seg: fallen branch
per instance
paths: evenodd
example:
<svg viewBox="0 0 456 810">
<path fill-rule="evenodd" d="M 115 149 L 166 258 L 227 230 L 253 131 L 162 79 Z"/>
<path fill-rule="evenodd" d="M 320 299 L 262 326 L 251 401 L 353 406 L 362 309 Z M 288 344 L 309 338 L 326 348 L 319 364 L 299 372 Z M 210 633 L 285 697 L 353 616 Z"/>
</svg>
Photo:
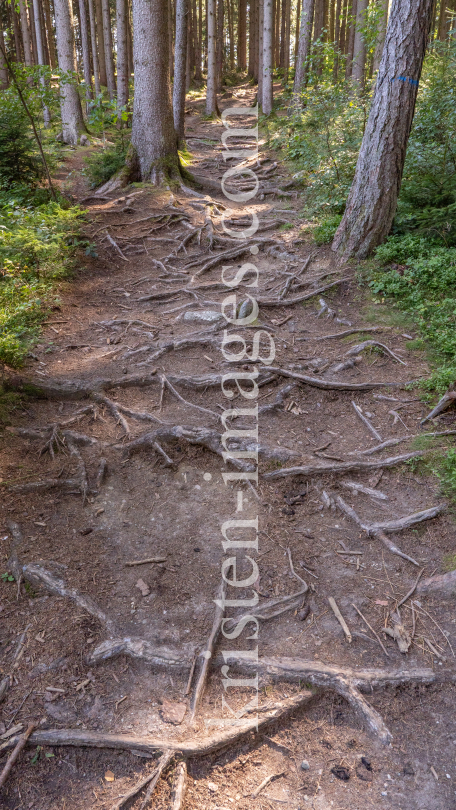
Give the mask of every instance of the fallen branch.
<svg viewBox="0 0 456 810">
<path fill-rule="evenodd" d="M 187 764 L 183 761 L 176 766 L 172 789 L 170 810 L 182 810 L 183 805 L 185 798 L 187 783 Z"/>
<path fill-rule="evenodd" d="M 357 482 L 348 482 L 342 481 L 340 486 L 342 486 L 356 492 L 360 492 L 376 499 L 381 500 L 388 500 L 388 496 L 382 492 L 375 489 L 369 487 L 365 487 Z"/>
<path fill-rule="evenodd" d="M 118 801 L 113 805 L 110 810 L 120 810 L 124 805 L 138 794 L 142 789 L 148 785 L 152 785 L 152 790 L 153 790 L 163 770 L 169 763 L 173 755 L 172 753 L 165 751 L 159 761 L 156 768 L 149 774 L 138 782 Z"/>
<path fill-rule="evenodd" d="M 456 569 L 445 574 L 431 577 L 424 580 L 418 585 L 417 589 L 418 593 L 424 594 L 442 591 L 451 594 L 456 593 Z"/>
<path fill-rule="evenodd" d="M 284 305 L 289 306 L 308 300 L 323 292 L 347 281 L 352 281 L 351 277 L 344 277 L 346 278 L 339 279 L 315 290 L 292 298 L 286 299 L 264 299 L 258 298 L 257 301 L 259 305 L 267 308 L 279 306 L 283 307 Z"/>
<path fill-rule="evenodd" d="M 385 345 L 379 342 L 372 340 L 367 340 L 362 343 L 356 345 L 351 348 L 346 352 L 346 356 L 351 356 L 359 354 L 366 349 L 374 347 L 379 348 L 386 354 L 399 363 L 403 365 L 408 365 L 396 355 Z M 364 331 L 370 331 L 369 329 Z"/>
<path fill-rule="evenodd" d="M 111 236 L 107 230 L 106 231 L 106 237 L 109 242 L 115 249 L 122 258 L 124 260 L 128 262 L 129 262 L 129 260 L 124 254 L 116 242 Z"/>
<path fill-rule="evenodd" d="M 371 631 L 377 640 L 383 651 L 388 658 L 389 655 L 379 636 L 364 616 L 362 612 L 357 608 L 357 606 L 352 603 L 352 607 L 354 608 L 366 625 Z"/>
<path fill-rule="evenodd" d="M 333 612 L 342 628 L 348 642 L 351 643 L 352 641 L 352 636 L 350 631 L 340 611 L 334 598 L 330 597 L 328 601 Z"/>
<path fill-rule="evenodd" d="M 223 578 L 216 601 L 215 602 L 216 608 L 212 628 L 205 649 L 201 652 L 199 656 L 202 660 L 201 668 L 199 672 L 191 702 L 191 709 L 190 722 L 193 722 L 200 703 L 204 693 L 208 672 L 215 644 L 217 640 L 221 627 L 225 611 L 226 582 Z"/>
<path fill-rule="evenodd" d="M 106 640 L 95 647 L 86 659 L 90 665 L 99 663 L 123 655 L 143 661 L 155 667 L 173 668 L 177 670 L 184 670 L 190 667 L 195 650 L 193 645 L 184 644 L 180 649 L 174 649 L 163 646 L 155 646 L 149 642 L 139 638 L 130 637 L 124 638 L 117 637 Z"/>
<path fill-rule="evenodd" d="M 353 334 L 369 332 L 381 332 L 385 331 L 389 329 L 389 327 L 370 327 L 368 328 L 354 328 L 343 331 L 343 332 L 309 338 L 300 337 L 299 340 L 302 341 L 309 341 L 307 340 L 319 341 L 344 338 Z"/>
<path fill-rule="evenodd" d="M 422 419 L 420 424 L 422 425 L 434 418 L 441 413 L 451 406 L 456 400 L 456 391 L 451 391 L 446 393 L 435 407 L 427 416 Z"/>
<path fill-rule="evenodd" d="M 252 792 L 251 797 L 256 798 L 259 794 L 269 783 L 278 778 L 282 777 L 285 773 L 283 770 L 282 772 L 270 775 L 265 778 L 256 789 Z"/>
<path fill-rule="evenodd" d="M 381 442 L 383 440 L 378 432 L 377 432 L 368 419 L 362 412 L 361 408 L 352 400 L 352 405 L 356 413 L 360 419 L 376 439 Z"/>
<path fill-rule="evenodd" d="M 30 724 L 27 729 L 17 742 L 15 747 L 8 759 L 0 775 L 0 789 L 4 786 L 9 775 L 19 755 L 26 745 L 32 733 L 36 728 L 36 724 Z"/>
</svg>

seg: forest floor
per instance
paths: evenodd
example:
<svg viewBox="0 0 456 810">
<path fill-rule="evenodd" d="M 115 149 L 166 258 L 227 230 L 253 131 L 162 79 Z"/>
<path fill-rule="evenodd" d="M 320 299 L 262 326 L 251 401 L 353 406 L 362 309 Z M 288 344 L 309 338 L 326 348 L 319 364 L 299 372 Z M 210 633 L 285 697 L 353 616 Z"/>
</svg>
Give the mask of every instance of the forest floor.
<svg viewBox="0 0 456 810">
<path fill-rule="evenodd" d="M 249 206 L 261 219 L 252 254 L 220 258 L 234 243 L 223 241 L 220 216 L 227 199 L 212 189 L 206 198 L 143 187 L 88 201 L 87 237 L 97 246 L 98 258 L 85 257 L 46 326 L 22 377 L 41 389 L 41 397 L 27 399 L 0 435 L 2 573 L 22 571 L 22 582 L 1 578 L 1 678 L 12 675 L 0 720 L 0 768 L 21 730 L 33 721 L 38 729 L 2 791 L 1 806 L 13 810 L 76 810 L 118 807 L 122 797 L 156 766 L 155 748 L 189 749 L 185 809 L 268 808 L 447 810 L 456 807 L 455 627 L 454 596 L 420 587 L 425 579 L 444 572 L 448 555 L 455 552 L 455 526 L 434 479 L 420 475 L 413 457 L 405 464 L 396 457 L 418 453 L 413 440 L 428 409 L 406 383 L 429 373 L 422 356 L 406 350 L 407 335 L 356 281 L 356 266 L 342 266 L 328 248 L 317 248 L 301 229 L 299 192 L 285 197 L 269 191 L 290 179 L 260 139 L 260 192 Z M 230 679 L 237 670 L 259 675 L 260 729 L 251 732 L 252 715 L 241 712 L 243 736 L 220 744 L 220 735 L 235 734 L 221 723 L 223 697 L 239 711 L 255 694 L 242 686 L 223 690 L 220 654 L 216 648 L 203 698 L 193 721 L 189 707 L 202 664 L 199 657 L 188 689 L 191 664 L 208 643 L 221 579 L 223 521 L 259 518 L 259 609 L 288 610 L 258 623 L 258 664 L 231 656 Z M 259 266 L 260 326 L 275 337 L 274 369 L 259 367 L 259 483 L 257 489 L 222 482 L 221 412 L 232 402 L 222 395 L 221 376 L 237 368 L 251 373 L 252 365 L 227 363 L 220 352 L 224 320 L 215 315 L 229 290 L 221 281 L 222 263 L 240 265 L 243 259 Z M 221 121 L 205 120 L 201 101 L 190 101 L 186 123 L 195 174 L 219 181 L 224 171 Z M 63 185 L 72 171 L 72 192 L 80 201 L 88 196 L 80 149 L 70 155 L 58 178 Z M 148 807 L 169 808 L 175 765 L 164 767 Z M 252 89 L 246 84 L 222 95 L 221 107 L 252 104 Z M 366 339 L 386 345 L 394 357 L 379 349 L 346 355 Z M 447 414 L 432 422 L 429 431 L 455 429 L 454 418 Z M 349 643 L 328 599 L 334 598 L 353 636 Z M 352 507 L 364 525 L 392 523 L 368 534 L 355 522 Z M 393 523 L 437 506 L 430 519 Z M 237 641 L 223 641 L 224 650 L 245 649 L 245 631 Z M 51 745 L 57 728 L 71 745 Z M 145 788 L 127 806 L 143 807 Z M 385 439 L 403 441 L 369 454 Z M 251 407 L 253 402 L 236 397 L 234 407 Z M 394 614 L 424 568 L 418 586 Z M 239 564 L 238 576 L 249 576 L 252 567 Z M 385 626 L 409 649 L 402 653 Z M 381 437 L 376 439 L 352 402 Z M 233 427 L 253 425 L 242 415 Z M 178 244 L 193 233 L 193 237 L 177 255 Z M 218 262 L 203 272 L 204 262 L 219 257 Z M 391 552 L 390 543 L 415 562 Z"/>
</svg>

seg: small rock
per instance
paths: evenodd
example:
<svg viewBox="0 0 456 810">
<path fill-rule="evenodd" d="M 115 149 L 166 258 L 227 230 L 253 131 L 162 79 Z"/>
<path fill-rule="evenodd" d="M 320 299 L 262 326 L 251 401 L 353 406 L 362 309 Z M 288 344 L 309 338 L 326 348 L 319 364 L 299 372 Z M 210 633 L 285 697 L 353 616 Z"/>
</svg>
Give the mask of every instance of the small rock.
<svg viewBox="0 0 456 810">
<path fill-rule="evenodd" d="M 86 146 L 90 145 L 90 142 L 87 136 L 88 135 L 82 134 L 80 137 L 80 143 L 82 146 Z"/>
<path fill-rule="evenodd" d="M 142 595 L 142 596 L 146 597 L 150 594 L 150 590 L 149 586 L 145 583 L 143 579 L 140 578 L 136 583 L 135 587 L 139 589 Z"/>
<path fill-rule="evenodd" d="M 246 318 L 250 315 L 253 310 L 252 303 L 250 299 L 246 299 L 248 300 L 243 301 L 239 309 L 238 315 L 238 319 Z"/>
<path fill-rule="evenodd" d="M 387 797 L 387 795 L 388 795 L 386 791 L 382 791 L 381 794 L 383 797 Z"/>
<path fill-rule="evenodd" d="M 182 320 L 186 322 L 207 323 L 215 323 L 220 322 L 225 320 L 224 316 L 220 312 L 209 310 L 202 310 L 198 311 L 188 311 L 183 314 Z"/>
<path fill-rule="evenodd" d="M 301 763 L 301 770 L 305 771 L 310 770 L 310 765 L 308 761 L 307 760 L 303 760 Z"/>
<path fill-rule="evenodd" d="M 212 782 L 208 782 L 207 785 L 209 791 L 214 793 L 218 791 L 218 785 Z"/>
</svg>

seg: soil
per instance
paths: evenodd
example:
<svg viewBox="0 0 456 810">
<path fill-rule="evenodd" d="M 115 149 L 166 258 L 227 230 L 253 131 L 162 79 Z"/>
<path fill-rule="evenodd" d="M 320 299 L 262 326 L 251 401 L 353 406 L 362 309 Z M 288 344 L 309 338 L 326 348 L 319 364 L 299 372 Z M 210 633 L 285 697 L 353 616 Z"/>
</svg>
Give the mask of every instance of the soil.
<svg viewBox="0 0 456 810">
<path fill-rule="evenodd" d="M 409 338 L 401 325 L 390 325 L 387 308 L 372 303 L 356 277 L 356 267 L 341 266 L 327 246 L 317 249 L 302 229 L 300 198 L 261 193 L 249 204 L 262 222 L 277 221 L 275 228 L 257 234 L 258 255 L 226 260 L 235 270 L 243 261 L 255 261 L 260 276 L 255 296 L 275 299 L 288 278 L 311 258 L 280 306 L 260 306 L 260 327 L 272 334 L 277 348 L 273 367 L 343 384 L 384 383 L 385 387 L 371 390 L 327 390 L 261 370 L 259 404 L 259 486 L 225 484 L 221 474 L 232 469 L 220 456 L 195 441 L 195 428 L 222 433 L 220 416 L 226 407 L 253 407 L 248 399 L 225 399 L 218 376 L 236 368 L 250 374 L 253 365 L 226 363 L 221 351 L 222 324 L 184 320 L 184 314 L 219 310 L 230 289 L 221 285 L 222 261 L 192 281 L 190 275 L 232 244 L 219 242 L 210 247 L 208 226 L 164 266 L 163 261 L 191 231 L 211 222 L 215 237 L 222 235 L 220 216 L 227 199 L 214 189 L 204 200 L 185 191 L 136 187 L 87 201 L 86 233 L 98 257 L 81 255 L 75 276 L 63 290 L 23 376 L 47 394 L 26 400 L 0 435 L 2 573 L 11 570 L 12 520 L 22 532 L 15 549 L 21 565 L 37 563 L 75 591 L 64 597 L 40 585 L 1 579 L 0 678 L 12 674 L 12 681 L 1 707 L 0 748 L 10 729 L 34 722 L 40 731 L 58 727 L 181 741 L 194 737 L 202 742 L 230 714 L 223 701 L 240 714 L 254 693 L 243 684 L 224 690 L 219 651 L 255 649 L 244 631 L 238 641 L 219 640 L 201 705 L 193 722 L 189 708 L 201 658 L 189 690 L 189 670 L 195 655 L 207 649 L 224 556 L 221 527 L 226 520 L 259 518 L 258 576 L 243 598 L 256 587 L 261 603 L 298 592 L 303 586 L 290 567 L 308 584 L 308 593 L 287 613 L 260 622 L 258 659 L 298 659 L 309 664 L 331 664 L 336 670 L 432 671 L 432 684 L 404 676 L 401 685 L 376 689 L 365 697 L 392 733 L 391 745 L 383 745 L 339 692 L 312 684 L 312 678 L 292 679 L 259 665 L 259 707 L 271 706 L 310 687 L 314 696 L 300 708 L 220 751 L 189 759 L 185 810 L 226 810 L 226 808 L 449 810 L 456 807 L 455 641 L 454 596 L 412 594 L 399 613 L 413 641 L 406 654 L 382 631 L 424 567 L 422 578 L 445 572 L 445 558 L 456 550 L 454 519 L 445 510 L 433 519 L 388 536 L 419 565 L 391 553 L 376 536 L 369 536 L 338 508 L 338 496 L 355 509 L 365 525 L 397 519 L 443 503 L 436 480 L 420 475 L 413 464 L 396 464 L 376 471 L 270 475 L 291 467 L 337 465 L 342 461 L 374 461 L 415 451 L 413 439 L 428 408 L 405 383 L 429 374 L 421 353 L 406 350 Z M 157 754 L 145 751 L 34 744 L 24 750 L 1 793 L 2 806 L 10 810 L 113 808 L 127 790 L 153 769 Z M 195 174 L 217 181 L 224 172 L 220 121 L 204 120 L 201 101 L 188 102 L 187 135 Z M 138 639 L 178 653 L 178 660 L 161 667 L 124 653 L 96 663 L 90 661 L 97 647 L 108 639 Z M 82 174 L 84 148 L 71 152 L 58 180 L 80 201 L 91 193 Z M 361 352 L 358 364 L 334 371 L 349 349 L 367 339 L 385 344 L 405 365 L 375 347 Z M 174 764 L 162 773 L 149 807 L 170 808 Z M 352 405 L 354 400 L 382 438 L 411 437 L 370 456 L 359 453 L 379 444 Z M 221 108 L 252 103 L 252 90 L 244 84 L 221 98 Z M 156 354 L 158 345 L 202 332 L 205 340 Z M 76 592 L 90 598 L 113 623 L 100 621 L 71 596 Z M 328 602 L 335 600 L 353 636 L 350 644 Z M 286 302 L 340 279 L 347 279 L 301 303 Z M 265 184 L 277 187 L 291 179 L 281 165 Z M 452 416 L 443 414 L 429 430 L 452 429 Z M 185 426 L 188 430 L 161 439 L 156 428 Z M 253 568 L 242 553 L 237 578 L 249 577 Z M 234 426 L 251 429 L 253 421 L 241 414 Z M 347 482 L 369 487 L 377 497 L 347 487 Z M 343 339 L 319 339 L 331 334 L 360 329 Z M 354 607 L 357 607 L 385 645 L 386 653 Z M 260 142 L 260 156 L 273 162 L 275 156 Z M 26 631 L 23 648 L 11 671 L 21 634 Z M 267 776 L 276 775 L 254 798 L 252 795 Z M 105 476 L 97 483 L 100 462 L 106 460 Z M 184 402 L 160 381 L 170 380 Z M 139 810 L 144 791 L 128 805 Z M 155 434 L 140 446 L 131 446 L 137 438 Z M 319 315 L 321 296 L 331 309 Z M 162 561 L 128 565 L 152 557 Z M 167 291 L 166 299 L 146 298 Z M 2 768 L 10 749 L 4 745 Z"/>
</svg>

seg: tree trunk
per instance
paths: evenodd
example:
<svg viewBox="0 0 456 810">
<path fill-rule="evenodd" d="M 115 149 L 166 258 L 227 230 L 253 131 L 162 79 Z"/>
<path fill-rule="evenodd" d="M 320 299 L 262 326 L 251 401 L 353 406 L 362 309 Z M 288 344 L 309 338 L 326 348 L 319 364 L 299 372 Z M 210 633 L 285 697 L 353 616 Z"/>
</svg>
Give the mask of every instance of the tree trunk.
<svg viewBox="0 0 456 810">
<path fill-rule="evenodd" d="M 344 216 L 335 236 L 332 248 L 345 258 L 351 257 L 364 258 L 385 239 L 389 232 L 395 215 L 397 200 L 400 189 L 407 145 L 414 114 L 418 85 L 432 21 L 433 0 L 411 0 L 405 5 L 402 0 L 393 0 L 388 25 L 383 54 L 377 78 L 373 100 L 358 160 L 354 179 L 349 195 Z"/>
<path fill-rule="evenodd" d="M 293 92 L 294 96 L 293 101 L 294 105 L 299 104 L 301 94 L 306 88 L 309 63 L 314 12 L 314 0 L 303 0 L 300 27 L 298 54 L 296 66 Z"/>
<path fill-rule="evenodd" d="M 229 31 L 229 44 L 230 66 L 230 71 L 234 72 L 235 68 L 235 55 L 234 28 L 234 24 L 233 15 L 234 11 L 232 3 L 232 0 L 227 0 L 228 23 Z"/>
<path fill-rule="evenodd" d="M 128 82 L 130 82 L 131 77 L 133 74 L 133 52 L 132 31 L 131 8 L 131 4 L 130 0 L 127 0 L 127 47 L 128 69 Z M 170 62 L 172 61 L 170 57 Z"/>
<path fill-rule="evenodd" d="M 315 0 L 314 23 L 313 42 L 315 43 L 321 39 L 324 31 L 326 6 L 325 0 Z M 319 48 L 315 50 L 315 58 L 313 61 L 313 67 L 317 75 L 321 75 L 323 66 L 323 61 L 321 49 Z"/>
<path fill-rule="evenodd" d="M 275 19 L 275 32 L 274 41 L 275 57 L 274 59 L 275 67 L 280 67 L 281 42 L 280 44 L 281 24 L 281 0 L 276 0 Z"/>
<path fill-rule="evenodd" d="M 51 14 L 50 0 L 43 0 L 43 7 L 46 24 L 48 46 L 49 52 L 50 64 L 52 68 L 57 68 L 57 56 L 55 44 L 55 40 Z"/>
<path fill-rule="evenodd" d="M 239 0 L 238 5 L 237 56 L 238 69 L 241 71 L 245 71 L 247 67 L 247 0 Z"/>
<path fill-rule="evenodd" d="M 358 0 L 357 5 L 356 24 L 355 29 L 352 71 L 351 77 L 354 83 L 357 87 L 358 91 L 362 91 L 364 87 L 366 58 L 366 46 L 365 39 L 361 30 L 366 22 L 366 13 L 368 5 L 368 0 Z"/>
<path fill-rule="evenodd" d="M 253 29 L 252 35 L 253 43 L 253 79 L 254 83 L 258 83 L 259 73 L 259 4 L 260 0 L 251 0 L 251 4 L 253 5 L 253 15 L 252 13 Z"/>
<path fill-rule="evenodd" d="M 113 49 L 111 23 L 109 0 L 101 0 L 102 8 L 103 30 L 103 35 L 105 55 L 105 60 L 107 84 L 108 93 L 111 101 L 115 98 L 115 78 L 113 56 Z"/>
<path fill-rule="evenodd" d="M 335 28 L 336 2 L 333 0 L 329 0 L 329 6 L 328 13 L 329 11 L 328 26 L 328 41 L 333 44 L 335 40 Z"/>
<path fill-rule="evenodd" d="M 208 38 L 207 53 L 207 79 L 206 102 L 206 115 L 217 115 L 218 110 L 217 101 L 217 74 L 216 51 L 216 0 L 208 0 L 207 5 L 207 34 Z"/>
<path fill-rule="evenodd" d="M 265 0 L 259 0 L 258 5 L 258 85 L 257 98 L 259 107 L 262 108 L 263 102 L 263 36 L 264 14 L 264 4 Z"/>
<path fill-rule="evenodd" d="M 107 87 L 106 59 L 105 50 L 103 27 L 102 0 L 94 0 L 96 15 L 96 25 L 98 48 L 98 58 L 100 77 L 100 83 L 102 87 Z"/>
<path fill-rule="evenodd" d="M 337 0 L 336 5 L 335 12 L 334 35 L 334 54 L 333 77 L 333 81 L 337 81 L 338 75 L 339 64 L 340 56 L 341 34 L 341 0 Z"/>
<path fill-rule="evenodd" d="M 174 126 L 179 142 L 183 142 L 185 137 L 184 117 L 185 113 L 186 79 L 186 66 L 187 44 L 188 29 L 187 22 L 188 0 L 176 0 L 175 46 L 174 76 L 173 93 L 173 108 Z"/>
<path fill-rule="evenodd" d="M 88 101 L 92 98 L 90 61 L 89 38 L 87 20 L 87 15 L 86 11 L 85 0 L 79 0 L 79 18 L 81 41 L 83 61 L 83 69 L 84 81 L 86 85 L 86 109 L 88 113 Z"/>
<path fill-rule="evenodd" d="M 5 59 L 3 55 L 3 51 L 7 52 L 6 51 L 3 30 L 3 26 L 0 26 L 0 43 L 1 47 L 0 52 L 0 89 L 5 91 L 8 87 L 9 81 L 8 71 Z"/>
<path fill-rule="evenodd" d="M 158 185 L 170 178 L 180 176 L 177 148 L 177 139 L 174 126 L 170 91 L 169 68 L 168 0 L 133 0 L 134 60 L 135 88 L 131 145 L 127 159 L 127 171 L 131 180 L 135 178 Z"/>
<path fill-rule="evenodd" d="M 35 25 L 37 45 L 37 57 L 39 66 L 45 64 L 44 50 L 42 35 L 41 21 L 39 0 L 33 0 L 33 12 L 35 20 Z M 51 119 L 49 107 L 45 104 L 43 104 L 43 110 L 44 126 L 48 128 L 50 127 Z M 46 88 L 46 81 L 43 75 L 40 80 L 40 83 L 44 91 Z"/>
<path fill-rule="evenodd" d="M 48 43 L 47 31 L 44 10 L 42 2 L 39 5 L 39 9 L 40 29 L 42 41 L 43 52 L 44 64 L 50 65 L 50 53 Z"/>
<path fill-rule="evenodd" d="M 285 74 L 284 79 L 286 84 L 288 81 L 288 77 L 290 66 L 290 52 L 291 30 L 291 0 L 285 0 L 286 4 L 286 17 L 285 40 L 285 57 L 284 68 Z"/>
<path fill-rule="evenodd" d="M 33 0 L 27 0 L 30 28 L 32 48 L 32 58 L 33 64 L 37 65 L 39 64 L 37 56 L 37 46 L 35 26 L 35 19 L 33 5 Z"/>
<path fill-rule="evenodd" d="M 376 72 L 379 68 L 382 56 L 386 34 L 388 18 L 388 10 L 389 0 L 379 0 L 380 5 L 382 10 L 382 14 L 379 21 L 379 28 L 378 30 L 376 44 L 373 61 L 373 71 Z M 442 5 L 445 5 L 445 0 L 442 0 Z"/>
<path fill-rule="evenodd" d="M 13 5 L 11 9 L 14 37 L 15 46 L 16 62 L 21 62 L 23 58 L 22 47 L 19 26 L 18 15 Z"/>
<path fill-rule="evenodd" d="M 216 48 L 216 64 L 217 90 L 219 91 L 222 85 L 223 71 L 224 41 L 224 0 L 218 0 L 217 5 L 217 25 Z"/>
<path fill-rule="evenodd" d="M 300 21 L 301 13 L 301 0 L 297 0 L 296 15 L 296 27 L 294 52 L 295 64 L 296 65 L 297 56 L 298 54 L 299 42 Z"/>
<path fill-rule="evenodd" d="M 202 13 L 202 4 L 201 0 L 197 4 L 196 0 L 194 6 L 195 12 L 195 82 L 201 83 L 203 78 L 202 73 L 202 21 L 201 17 Z"/>
<path fill-rule="evenodd" d="M 24 53 L 24 61 L 26 66 L 30 66 L 33 64 L 31 40 L 28 19 L 27 9 L 25 4 L 25 0 L 19 0 L 20 18 L 21 24 L 22 38 Z"/>
<path fill-rule="evenodd" d="M 59 68 L 63 71 L 71 73 L 75 71 L 75 53 L 72 12 L 69 0 L 54 0 L 54 7 L 58 58 Z M 60 98 L 63 142 L 77 145 L 80 134 L 87 131 L 83 119 L 80 99 L 77 88 L 74 83 L 62 83 L 60 85 Z"/>
<path fill-rule="evenodd" d="M 263 74 L 262 97 L 262 110 L 265 115 L 270 115 L 273 108 L 273 28 L 274 21 L 273 14 L 273 0 L 264 0 L 263 21 Z"/>
<path fill-rule="evenodd" d="M 128 11 L 127 0 L 116 0 L 117 47 L 117 123 L 119 128 L 122 123 L 121 115 L 122 113 L 122 108 L 126 108 L 128 103 L 128 93 L 129 89 L 128 82 L 128 65 L 127 42 L 127 15 Z"/>
<path fill-rule="evenodd" d="M 357 9 L 357 0 L 352 0 L 351 9 L 349 8 L 348 21 L 347 19 L 348 33 L 346 53 L 347 57 L 346 62 L 346 70 L 345 75 L 348 80 L 352 74 L 352 66 L 354 49 L 356 17 Z"/>
<path fill-rule="evenodd" d="M 97 98 L 100 93 L 100 81 L 98 57 L 96 37 L 96 24 L 95 13 L 94 0 L 88 0 L 90 28 L 90 34 L 92 54 L 93 71 L 94 75 L 95 95 Z"/>
</svg>

